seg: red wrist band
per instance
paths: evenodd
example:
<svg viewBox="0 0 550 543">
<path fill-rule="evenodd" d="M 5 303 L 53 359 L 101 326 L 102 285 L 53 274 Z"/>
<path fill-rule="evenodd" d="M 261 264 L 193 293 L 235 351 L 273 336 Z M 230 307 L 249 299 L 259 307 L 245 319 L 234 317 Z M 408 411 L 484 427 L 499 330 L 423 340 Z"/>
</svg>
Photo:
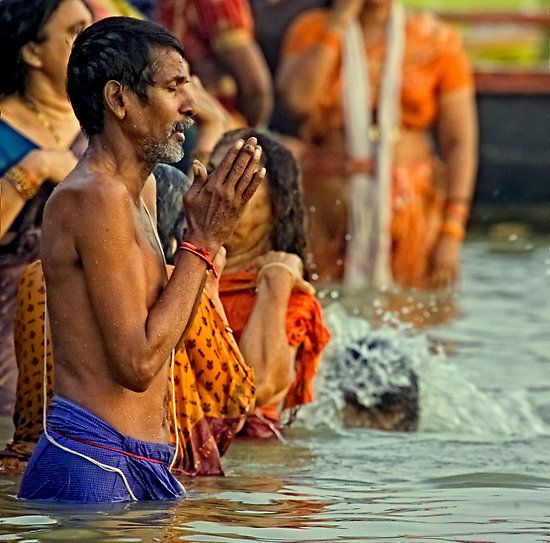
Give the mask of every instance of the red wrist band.
<svg viewBox="0 0 550 543">
<path fill-rule="evenodd" d="M 207 270 L 211 270 L 215 278 L 218 279 L 219 276 L 210 257 L 210 253 L 205 249 L 197 246 L 191 242 L 187 241 L 183 241 L 180 246 L 180 250 L 184 250 L 193 253 L 207 263 Z"/>
</svg>

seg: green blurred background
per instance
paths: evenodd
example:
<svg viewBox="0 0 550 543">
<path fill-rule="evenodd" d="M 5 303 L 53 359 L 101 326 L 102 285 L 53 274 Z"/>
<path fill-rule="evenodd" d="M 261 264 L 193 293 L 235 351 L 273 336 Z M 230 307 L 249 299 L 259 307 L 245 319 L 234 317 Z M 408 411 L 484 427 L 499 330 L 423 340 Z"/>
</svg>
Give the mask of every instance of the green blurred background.
<svg viewBox="0 0 550 543">
<path fill-rule="evenodd" d="M 550 26 L 542 24 L 523 24 L 511 22 L 502 23 L 457 22 L 453 23 L 461 33 L 467 53 L 475 68 L 502 71 L 521 69 L 531 71 L 548 71 L 549 61 Z M 471 0 L 405 0 L 405 5 L 410 8 L 426 9 L 438 12 L 509 12 L 529 15 L 536 14 L 550 20 L 550 0 L 493 0 L 489 1 Z"/>
</svg>

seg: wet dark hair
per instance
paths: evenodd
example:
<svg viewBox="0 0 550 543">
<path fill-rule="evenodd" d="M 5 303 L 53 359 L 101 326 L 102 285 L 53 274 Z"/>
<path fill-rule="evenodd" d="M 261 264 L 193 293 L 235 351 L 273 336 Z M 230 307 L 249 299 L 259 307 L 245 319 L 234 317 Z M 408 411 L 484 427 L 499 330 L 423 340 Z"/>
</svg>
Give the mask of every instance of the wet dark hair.
<svg viewBox="0 0 550 543">
<path fill-rule="evenodd" d="M 190 187 L 191 183 L 188 177 L 178 169 L 168 164 L 158 163 L 153 172 L 156 179 L 157 228 L 164 254 L 168 264 L 174 264 L 175 251 L 172 246 L 172 239 L 176 240 L 178 248 L 181 244 L 186 226 L 186 218 L 183 206 L 183 196 Z"/>
<path fill-rule="evenodd" d="M 184 57 L 184 51 L 178 39 L 162 27 L 152 22 L 128 17 L 109 17 L 93 24 L 79 34 L 75 41 L 69 60 L 67 78 L 67 91 L 77 118 L 80 122 L 83 131 L 89 136 L 101 133 L 104 127 L 104 108 L 103 91 L 107 82 L 113 80 L 130 89 L 145 103 L 147 103 L 147 86 L 154 83 L 155 67 L 152 52 L 155 48 L 173 48 Z"/>
<path fill-rule="evenodd" d="M 27 72 L 27 66 L 22 57 L 22 49 L 29 42 L 42 43 L 46 38 L 44 28 L 53 14 L 64 0 L 0 0 L 0 97 L 16 93 L 24 95 Z M 84 1 L 82 3 L 89 8 Z"/>
<path fill-rule="evenodd" d="M 306 241 L 305 216 L 300 172 L 297 163 L 292 154 L 283 144 L 278 141 L 274 134 L 267 131 L 260 131 L 250 128 L 243 128 L 226 132 L 216 145 L 213 153 L 219 148 L 228 145 L 240 138 L 245 140 L 250 137 L 255 137 L 263 150 L 262 156 L 268 176 L 273 220 L 273 227 L 271 235 L 272 250 L 281 251 L 296 254 L 304 261 Z"/>
</svg>

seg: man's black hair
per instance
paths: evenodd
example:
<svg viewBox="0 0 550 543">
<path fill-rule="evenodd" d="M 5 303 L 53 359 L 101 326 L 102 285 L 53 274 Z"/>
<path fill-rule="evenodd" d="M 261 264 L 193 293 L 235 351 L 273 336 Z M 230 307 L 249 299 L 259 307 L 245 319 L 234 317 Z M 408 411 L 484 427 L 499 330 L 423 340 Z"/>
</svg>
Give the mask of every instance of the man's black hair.
<svg viewBox="0 0 550 543">
<path fill-rule="evenodd" d="M 305 215 L 300 172 L 297 163 L 292 154 L 273 134 L 267 131 L 260 131 L 250 128 L 243 128 L 227 132 L 217 143 L 213 152 L 220 147 L 230 144 L 240 138 L 245 140 L 250 137 L 255 137 L 262 148 L 262 157 L 268 176 L 273 222 L 273 228 L 271 234 L 272 250 L 297 254 L 304 262 L 306 241 Z"/>
<path fill-rule="evenodd" d="M 22 49 L 28 42 L 42 43 L 47 37 L 44 33 L 44 28 L 63 0 L 0 0 L 0 97 L 6 96 L 16 93 L 24 95 L 27 72 L 27 66 L 22 57 Z"/>
<path fill-rule="evenodd" d="M 177 38 L 162 27 L 152 22 L 128 17 L 109 17 L 93 24 L 79 34 L 73 46 L 68 65 L 67 82 L 67 91 L 76 115 L 84 132 L 89 136 L 101 133 L 104 127 L 104 106 L 103 93 L 106 82 L 113 80 L 134 91 L 143 102 L 147 104 L 147 86 L 153 84 L 155 72 L 154 59 L 151 53 L 156 48 L 172 48 L 184 56 L 183 48 Z"/>
</svg>

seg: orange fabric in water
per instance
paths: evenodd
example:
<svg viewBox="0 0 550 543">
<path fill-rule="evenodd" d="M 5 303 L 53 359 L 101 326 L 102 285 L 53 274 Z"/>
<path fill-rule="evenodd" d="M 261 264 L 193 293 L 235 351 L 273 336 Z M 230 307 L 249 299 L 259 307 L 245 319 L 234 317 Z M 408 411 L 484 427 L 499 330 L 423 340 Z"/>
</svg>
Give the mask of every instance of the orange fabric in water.
<svg viewBox="0 0 550 543">
<path fill-rule="evenodd" d="M 184 344 L 175 354 L 174 376 L 179 438 L 178 456 L 174 471 L 191 475 L 223 475 L 220 457 L 224 454 L 254 401 L 253 371 L 244 362 L 235 341 L 209 297 L 204 293 Z M 0 471 L 22 471 L 42 432 L 44 337 L 44 316 L 45 294 L 43 273 L 40 261 L 36 261 L 25 270 L 20 281 L 15 318 L 15 347 L 19 371 L 14 418 L 14 442 L 0 452 Z M 47 370 L 49 402 L 53 392 L 53 360 L 50 337 L 48 333 Z M 171 387 L 169 382 L 170 417 L 172 413 Z M 171 430 L 174 437 L 174 430 L 171 419 Z"/>
<path fill-rule="evenodd" d="M 291 408 L 313 401 L 313 383 L 322 350 L 330 339 L 329 333 L 322 321 L 321 308 L 316 298 L 310 295 L 294 290 L 291 295 L 289 302 L 286 322 L 287 334 L 289 345 L 298 347 L 296 362 L 296 377 L 284 401 L 283 408 Z M 245 327 L 255 302 L 256 274 L 239 272 L 222 275 L 220 282 L 220 295 L 229 323 L 233 330 L 235 337 L 238 341 Z"/>
</svg>

